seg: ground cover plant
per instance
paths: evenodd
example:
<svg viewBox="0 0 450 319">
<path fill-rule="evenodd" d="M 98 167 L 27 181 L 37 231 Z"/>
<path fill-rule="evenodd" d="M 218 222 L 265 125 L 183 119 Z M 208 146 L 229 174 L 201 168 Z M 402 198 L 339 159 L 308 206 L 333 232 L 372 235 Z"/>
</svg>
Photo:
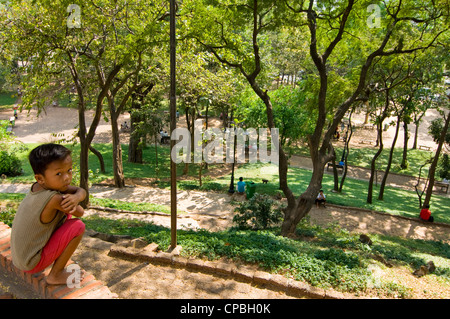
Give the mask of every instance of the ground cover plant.
<svg viewBox="0 0 450 319">
<path fill-rule="evenodd" d="M 0 92 L 0 110 L 10 110 L 12 111 L 14 105 L 17 101 L 17 93 L 11 92 Z"/>
<path fill-rule="evenodd" d="M 336 226 L 325 228 L 318 226 L 310 226 L 308 220 L 300 224 L 297 230 L 298 240 L 280 236 L 279 228 L 255 231 L 235 228 L 219 232 L 184 230 L 178 231 L 178 244 L 182 246 L 182 256 L 216 260 L 222 258 L 236 262 L 254 264 L 269 272 L 281 274 L 296 280 L 304 281 L 314 286 L 325 288 L 333 288 L 339 291 L 350 292 L 359 295 L 370 295 L 408 298 L 413 296 L 412 289 L 397 282 L 375 277 L 371 269 L 375 267 L 391 270 L 377 260 L 391 263 L 396 268 L 406 269 L 411 273 L 415 268 L 432 260 L 437 268 L 434 273 L 428 275 L 437 285 L 448 286 L 450 282 L 450 245 L 439 242 L 406 239 L 379 235 L 371 235 L 374 242 L 372 246 L 361 243 L 358 236 Z M 162 250 L 170 246 L 170 229 L 149 223 L 133 220 L 114 220 L 93 216 L 84 219 L 87 227 L 102 232 L 119 235 L 130 235 L 134 237 L 142 237 L 149 242 L 156 242 Z"/>
</svg>

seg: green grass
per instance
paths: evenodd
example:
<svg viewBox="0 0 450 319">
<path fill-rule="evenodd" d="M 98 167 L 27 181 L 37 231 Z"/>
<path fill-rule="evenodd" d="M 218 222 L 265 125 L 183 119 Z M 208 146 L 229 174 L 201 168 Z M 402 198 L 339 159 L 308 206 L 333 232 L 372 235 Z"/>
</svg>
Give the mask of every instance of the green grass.
<svg viewBox="0 0 450 319">
<path fill-rule="evenodd" d="M 322 186 L 327 196 L 327 201 L 334 204 L 369 209 L 407 217 L 418 217 L 419 211 L 419 203 L 417 195 L 414 191 L 409 191 L 391 187 L 386 187 L 383 201 L 378 200 L 378 187 L 374 185 L 373 204 L 366 204 L 368 182 L 347 178 L 344 186 L 343 193 L 331 193 L 334 183 L 332 175 L 325 174 L 323 179 Z M 154 147 L 150 146 L 144 150 L 144 164 L 136 164 L 127 162 L 128 146 L 123 144 L 123 161 L 125 178 L 140 178 L 144 177 L 155 178 L 154 186 L 165 188 L 170 188 L 169 147 L 158 147 L 158 170 L 155 165 L 156 159 Z M 235 171 L 235 186 L 239 177 L 243 177 L 245 181 L 253 181 L 257 183 L 256 188 L 257 193 L 272 195 L 279 193 L 278 170 L 277 166 L 269 164 L 257 163 L 255 164 L 247 164 L 238 166 Z M 226 192 L 229 187 L 231 176 L 227 175 L 219 178 L 204 177 L 202 187 L 199 186 L 198 177 L 198 165 L 190 164 L 188 173 L 191 178 L 187 180 L 180 180 L 176 186 L 180 189 L 212 190 Z M 91 174 L 90 182 L 94 183 L 113 177 L 112 170 L 112 152 L 110 144 L 95 144 L 94 147 L 98 149 L 103 155 L 107 172 L 103 174 L 99 173 L 99 162 L 92 153 L 89 158 Z M 290 168 L 288 174 L 288 183 L 294 194 L 298 196 L 305 191 L 309 183 L 312 171 L 298 168 Z M 450 204 L 450 198 L 434 194 L 431 200 L 431 209 L 436 222 L 450 223 L 450 216 L 448 208 Z M 24 175 L 8 179 L 8 181 L 30 183 L 34 181 L 34 176 L 27 159 L 28 152 L 38 144 L 27 144 L 29 150 L 17 154 L 23 163 Z M 77 157 L 79 153 L 79 145 L 73 148 L 74 163 L 77 163 Z M 178 177 L 182 174 L 185 164 L 177 164 L 177 171 Z M 261 184 L 262 179 L 270 180 L 268 184 Z M 215 166 L 210 165 L 209 170 L 214 171 Z"/>
<path fill-rule="evenodd" d="M 169 147 L 163 146 L 158 146 L 158 155 L 156 158 L 154 146 L 150 146 L 144 149 L 144 164 L 128 163 L 128 145 L 122 145 L 123 161 L 124 174 L 125 178 L 155 178 L 154 185 L 163 188 L 170 188 L 170 154 Z M 100 173 L 100 164 L 97 157 L 91 153 L 89 154 L 90 183 L 98 183 L 107 179 L 113 178 L 112 165 L 112 144 L 93 144 L 93 147 L 102 153 L 105 164 L 105 173 Z M 198 186 L 199 165 L 189 165 L 188 175 L 191 179 L 179 181 L 178 185 L 180 189 L 220 190 L 224 190 L 221 183 L 218 183 L 208 177 L 203 178 L 204 185 Z M 24 174 L 20 176 L 8 178 L 8 182 L 21 183 L 30 183 L 34 181 L 34 175 L 27 157 L 30 151 L 40 144 L 26 144 L 27 150 L 15 153 L 22 162 Z M 74 170 L 77 170 L 79 159 L 79 145 L 65 145 L 73 151 L 72 155 L 74 164 Z M 177 175 L 181 177 L 185 165 L 182 163 L 177 165 Z M 209 170 L 203 170 L 203 174 L 209 171 L 214 171 L 215 165 L 209 165 Z M 158 161 L 158 167 L 155 165 Z"/>
<path fill-rule="evenodd" d="M 373 204 L 366 204 L 367 196 L 368 182 L 349 178 L 347 178 L 343 189 L 343 193 L 334 193 L 330 191 L 334 188 L 334 180 L 332 175 L 325 174 L 322 183 L 322 187 L 327 195 L 327 202 L 339 205 L 364 208 L 396 215 L 417 218 L 420 211 L 418 198 L 416 192 L 390 187 L 386 187 L 383 201 L 377 200 L 379 187 L 374 185 L 373 200 Z M 238 168 L 235 173 L 236 178 L 241 176 L 247 181 L 253 181 L 257 183 L 256 192 L 264 194 L 274 195 L 279 192 L 278 187 L 278 173 L 277 166 L 269 164 L 247 164 Z M 297 197 L 304 192 L 308 186 L 312 173 L 310 170 L 295 168 L 290 168 L 288 172 L 288 185 Z M 431 209 L 436 222 L 450 223 L 450 216 L 448 207 L 450 207 L 450 198 L 442 196 L 433 195 L 431 202 Z M 229 183 L 229 176 L 225 176 L 215 182 L 225 184 Z M 268 184 L 261 184 L 262 179 L 269 180 Z"/>
<path fill-rule="evenodd" d="M 129 211 L 136 212 L 156 212 L 170 214 L 171 212 L 171 208 L 165 205 L 150 203 L 146 203 L 126 202 L 124 201 L 105 198 L 96 198 L 92 196 L 90 198 L 89 205 L 93 206 L 97 206 L 109 208 L 113 208 L 119 210 Z M 185 214 L 186 212 L 178 210 L 178 214 Z"/>
<path fill-rule="evenodd" d="M 11 116 L 13 113 L 12 114 L 13 105 L 16 103 L 17 99 L 17 93 L 13 92 L 0 92 L 0 110 L 10 110 L 11 112 Z"/>
<path fill-rule="evenodd" d="M 401 169 L 400 165 L 402 160 L 403 152 L 403 148 L 394 148 L 393 161 L 390 172 L 405 175 L 419 177 L 419 168 L 429 159 L 434 156 L 434 153 L 430 151 L 409 149 L 407 153 L 408 167 L 405 169 Z M 348 165 L 366 168 L 370 168 L 372 159 L 377 151 L 377 148 L 353 148 L 349 150 Z M 384 170 L 387 164 L 390 150 L 390 147 L 385 146 L 376 163 L 376 170 Z M 293 154 L 304 156 L 309 156 L 309 150 L 305 147 L 297 147 L 290 150 Z M 341 147 L 335 147 L 337 157 L 340 161 L 343 151 Z M 422 177 L 427 176 L 429 164 L 422 169 Z"/>
</svg>

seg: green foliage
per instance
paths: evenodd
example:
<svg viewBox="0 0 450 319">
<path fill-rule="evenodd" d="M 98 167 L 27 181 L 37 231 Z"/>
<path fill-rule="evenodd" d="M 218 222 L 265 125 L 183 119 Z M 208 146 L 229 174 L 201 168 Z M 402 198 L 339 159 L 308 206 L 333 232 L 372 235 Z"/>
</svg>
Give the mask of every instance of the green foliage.
<svg viewBox="0 0 450 319">
<path fill-rule="evenodd" d="M 305 90 L 299 90 L 288 86 L 280 88 L 271 92 L 270 95 L 273 108 L 275 123 L 275 127 L 279 128 L 281 145 L 289 144 L 299 141 L 305 140 L 307 135 L 312 133 L 314 129 L 316 115 L 314 111 L 305 107 L 305 103 L 306 97 L 309 92 L 305 84 Z M 266 107 L 261 99 L 256 96 L 252 90 L 246 90 L 240 96 L 240 108 L 237 109 L 237 117 L 244 121 L 247 127 L 257 128 L 267 126 L 267 112 Z"/>
<path fill-rule="evenodd" d="M 437 172 L 440 178 L 442 179 L 447 178 L 445 179 L 450 180 L 450 159 L 448 154 L 444 154 L 442 158 L 439 163 L 438 170 L 438 172 Z"/>
<path fill-rule="evenodd" d="M 0 151 L 0 175 L 4 174 L 7 176 L 16 176 L 22 174 L 21 163 L 17 156 L 6 151 Z"/>
<path fill-rule="evenodd" d="M 15 93 L 13 92 L 0 92 L 0 110 L 5 110 L 12 111 L 12 109 L 16 101 Z"/>
<path fill-rule="evenodd" d="M 17 176 L 22 174 L 22 164 L 20 160 L 14 153 L 16 149 L 13 144 L 8 143 L 13 140 L 13 139 L 7 131 L 9 123 L 8 121 L 0 121 L 0 144 L 1 148 L 0 153 L 0 175 L 13 176 Z"/>
<path fill-rule="evenodd" d="M 429 129 L 429 133 L 433 138 L 433 140 L 437 143 L 438 143 L 442 130 L 443 132 L 444 124 L 444 119 L 442 118 L 438 118 L 434 120 L 430 123 Z M 449 145 L 450 145 L 450 132 L 449 130 L 446 134 L 444 142 Z"/>
<path fill-rule="evenodd" d="M 0 222 L 2 222 L 6 224 L 11 227 L 12 227 L 12 222 L 13 222 L 16 211 L 20 203 L 23 199 L 25 196 L 25 194 L 10 194 L 0 193 L 0 204 L 1 202 L 0 211 Z"/>
<path fill-rule="evenodd" d="M 16 210 L 12 208 L 5 208 L 7 209 L 2 209 L 0 212 L 0 221 L 4 223 L 10 227 L 12 227 L 12 223 L 14 219 L 15 213 L 16 215 Z"/>
<path fill-rule="evenodd" d="M 278 236 L 279 229 L 258 231 L 234 229 L 218 232 L 183 230 L 179 230 L 177 234 L 178 242 L 183 248 L 181 255 L 185 257 L 204 258 L 211 260 L 223 258 L 257 265 L 269 272 L 282 274 L 294 279 L 305 281 L 315 286 L 326 288 L 332 287 L 341 291 L 364 292 L 374 280 L 367 266 L 373 263 L 372 255 L 376 254 L 389 262 L 413 268 L 417 265 L 424 264 L 429 260 L 433 260 L 437 268 L 435 274 L 445 282 L 450 281 L 449 252 L 449 245 L 441 242 L 408 239 L 377 235 L 370 235 L 374 243 L 371 247 L 359 243 L 358 236 L 336 226 L 325 228 L 318 226 L 311 226 L 308 221 L 302 220 L 296 235 L 302 236 L 301 241 Z M 113 220 L 91 216 L 83 219 L 88 227 L 97 231 L 115 234 L 126 234 L 135 237 L 144 237 L 147 241 L 159 244 L 161 249 L 170 246 L 170 229 L 143 222 L 131 220 Z M 409 293 L 406 288 L 394 282 L 383 282 L 376 288 L 388 294 L 407 297 Z"/>
<path fill-rule="evenodd" d="M 127 202 L 106 198 L 99 198 L 91 197 L 89 202 L 91 206 L 97 206 L 116 209 L 121 210 L 141 212 L 144 211 L 149 211 L 160 212 L 170 214 L 170 207 L 164 205 L 142 202 L 137 203 L 133 202 Z"/>
<path fill-rule="evenodd" d="M 237 224 L 241 228 L 250 228 L 257 230 L 266 229 L 277 224 L 281 221 L 283 215 L 281 211 L 283 207 L 272 208 L 275 204 L 274 200 L 267 195 L 255 193 L 253 197 L 247 201 L 242 201 L 235 210 L 237 213 L 233 218 L 233 222 Z"/>
<path fill-rule="evenodd" d="M 277 235 L 271 231 L 255 231 L 231 229 L 227 231 L 218 232 L 182 230 L 177 233 L 178 242 L 183 248 L 181 255 L 187 257 L 205 257 L 212 260 L 224 257 L 238 261 L 255 264 L 269 271 L 291 276 L 298 280 L 304 280 L 316 286 L 323 287 L 333 287 L 340 290 L 351 291 L 364 289 L 369 277 L 369 273 L 364 267 L 360 267 L 360 263 L 357 256 L 340 252 L 339 249 L 330 248 L 328 252 L 322 253 L 320 247 L 314 247 L 307 243 L 300 242 Z M 136 237 L 145 237 L 146 241 L 158 243 L 162 249 L 170 245 L 170 230 L 156 225 L 130 220 L 112 220 L 91 216 L 84 220 L 88 227 L 97 231 L 118 234 L 126 234 Z"/>
</svg>

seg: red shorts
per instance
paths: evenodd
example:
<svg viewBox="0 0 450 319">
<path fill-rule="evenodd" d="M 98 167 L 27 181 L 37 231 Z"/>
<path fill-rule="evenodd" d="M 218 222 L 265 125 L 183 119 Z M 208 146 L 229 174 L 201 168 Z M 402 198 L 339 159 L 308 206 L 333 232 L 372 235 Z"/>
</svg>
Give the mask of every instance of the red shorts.
<svg viewBox="0 0 450 319">
<path fill-rule="evenodd" d="M 41 258 L 38 264 L 31 270 L 25 273 L 34 273 L 41 272 L 53 263 L 63 252 L 71 240 L 80 235 L 84 233 L 85 229 L 85 225 L 80 219 L 76 218 L 72 218 L 69 214 L 66 220 L 59 228 L 57 228 L 54 232 L 42 250 L 41 254 Z"/>
</svg>

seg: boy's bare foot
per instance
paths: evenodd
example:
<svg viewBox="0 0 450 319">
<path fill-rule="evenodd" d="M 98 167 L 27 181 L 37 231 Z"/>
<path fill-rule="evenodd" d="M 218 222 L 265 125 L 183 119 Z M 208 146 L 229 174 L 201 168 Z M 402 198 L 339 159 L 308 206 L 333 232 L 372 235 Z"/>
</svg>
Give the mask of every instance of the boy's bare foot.
<svg viewBox="0 0 450 319">
<path fill-rule="evenodd" d="M 70 272 L 65 269 L 64 270 L 57 274 L 49 274 L 46 279 L 46 283 L 53 285 L 63 285 L 67 284 L 67 281 L 71 275 L 73 278 L 75 274 L 74 272 Z M 80 279 L 79 277 L 80 283 L 83 279 L 85 274 L 84 270 L 80 271 Z"/>
</svg>

